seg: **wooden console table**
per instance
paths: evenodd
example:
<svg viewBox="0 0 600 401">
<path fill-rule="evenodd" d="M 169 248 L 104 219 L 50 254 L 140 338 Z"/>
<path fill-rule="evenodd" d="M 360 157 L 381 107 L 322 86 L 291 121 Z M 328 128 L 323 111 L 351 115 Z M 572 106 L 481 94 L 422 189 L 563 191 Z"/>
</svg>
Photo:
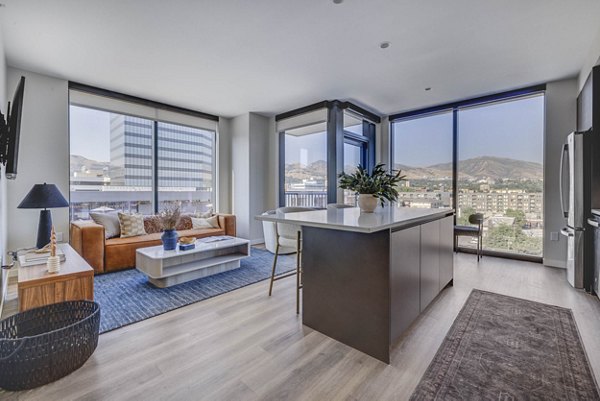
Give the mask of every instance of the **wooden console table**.
<svg viewBox="0 0 600 401">
<path fill-rule="evenodd" d="M 19 307 L 20 311 L 55 303 L 74 300 L 93 300 L 93 292 L 94 270 L 82 257 L 67 244 L 58 244 L 67 259 L 61 265 L 60 272 L 52 274 L 47 272 L 46 264 L 22 267 L 18 265 L 18 287 Z"/>
</svg>

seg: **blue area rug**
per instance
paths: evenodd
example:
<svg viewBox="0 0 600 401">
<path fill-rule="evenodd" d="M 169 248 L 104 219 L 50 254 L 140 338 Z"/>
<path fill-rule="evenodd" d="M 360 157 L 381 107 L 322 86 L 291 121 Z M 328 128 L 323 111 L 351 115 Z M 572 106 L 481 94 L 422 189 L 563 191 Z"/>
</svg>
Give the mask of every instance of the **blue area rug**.
<svg viewBox="0 0 600 401">
<path fill-rule="evenodd" d="M 270 277 L 273 258 L 272 254 L 265 250 L 252 248 L 251 256 L 241 261 L 241 268 L 161 289 L 150 284 L 144 274 L 134 269 L 99 275 L 94 278 L 94 291 L 95 301 L 99 303 L 101 308 L 100 334 L 109 331 L 156 316 L 163 313 L 237 289 L 266 279 Z M 295 266 L 295 255 L 281 255 L 278 260 L 277 267 L 277 274 L 293 270 Z M 268 290 L 265 286 L 265 296 Z"/>
</svg>

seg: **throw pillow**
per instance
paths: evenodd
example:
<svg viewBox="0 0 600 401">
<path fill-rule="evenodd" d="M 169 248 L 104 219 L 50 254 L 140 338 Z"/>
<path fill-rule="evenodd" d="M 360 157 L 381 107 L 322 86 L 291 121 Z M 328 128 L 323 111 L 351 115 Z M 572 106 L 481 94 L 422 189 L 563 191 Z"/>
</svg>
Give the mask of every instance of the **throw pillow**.
<svg viewBox="0 0 600 401">
<path fill-rule="evenodd" d="M 181 215 L 180 221 L 179 222 L 176 227 L 176 231 L 180 231 L 192 229 L 192 225 L 191 216 L 187 215 Z"/>
<path fill-rule="evenodd" d="M 196 215 L 192 217 L 196 217 L 206 219 L 211 217 L 214 213 L 212 208 L 205 212 L 202 212 L 196 213 Z"/>
<path fill-rule="evenodd" d="M 120 236 L 121 232 L 118 214 L 118 212 L 108 212 L 104 213 L 98 212 L 90 212 L 89 214 L 91 218 L 95 223 L 103 226 L 105 231 L 105 238 L 107 239 L 116 237 Z"/>
<path fill-rule="evenodd" d="M 147 234 L 144 228 L 144 219 L 143 215 L 119 213 L 119 211 L 118 215 L 120 226 L 121 233 L 120 237 L 124 238 Z"/>
<path fill-rule="evenodd" d="M 211 216 L 213 217 L 205 218 L 201 218 L 193 217 L 191 218 L 192 222 L 192 225 L 193 229 L 210 228 L 220 228 L 218 221 L 218 216 Z"/>
<path fill-rule="evenodd" d="M 163 231 L 163 225 L 161 219 L 157 216 L 147 216 L 145 217 L 144 218 L 144 227 L 147 234 L 159 233 Z"/>
</svg>

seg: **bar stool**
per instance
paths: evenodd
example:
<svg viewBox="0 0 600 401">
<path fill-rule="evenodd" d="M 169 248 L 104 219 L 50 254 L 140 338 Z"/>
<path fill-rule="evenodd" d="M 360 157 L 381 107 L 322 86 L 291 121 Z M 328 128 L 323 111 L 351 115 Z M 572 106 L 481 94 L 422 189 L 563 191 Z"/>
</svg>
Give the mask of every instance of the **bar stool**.
<svg viewBox="0 0 600 401">
<path fill-rule="evenodd" d="M 300 290 L 302 287 L 302 272 L 301 265 L 302 243 L 302 235 L 301 226 L 295 224 L 283 223 L 276 223 L 276 246 L 272 268 L 272 272 L 269 285 L 269 296 L 272 296 L 273 285 L 275 281 L 296 275 L 296 313 L 299 314 L 300 304 Z M 285 273 L 276 275 L 276 269 L 279 252 L 280 247 L 293 247 L 296 251 L 296 267 L 295 271 Z M 299 207 L 283 207 L 276 210 L 280 213 L 288 213 L 317 210 L 313 208 Z"/>
</svg>

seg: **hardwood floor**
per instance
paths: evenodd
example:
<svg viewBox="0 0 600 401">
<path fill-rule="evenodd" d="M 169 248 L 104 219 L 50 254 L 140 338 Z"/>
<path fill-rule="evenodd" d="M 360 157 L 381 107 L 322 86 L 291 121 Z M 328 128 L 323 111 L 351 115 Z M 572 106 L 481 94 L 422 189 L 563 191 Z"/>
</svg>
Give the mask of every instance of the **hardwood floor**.
<svg viewBox="0 0 600 401">
<path fill-rule="evenodd" d="M 259 283 L 102 335 L 96 352 L 80 370 L 54 383 L 35 390 L 18 393 L 0 392 L 0 398 L 12 400 L 133 400 L 407 400 L 426 369 L 471 290 L 476 288 L 565 307 L 572 309 L 597 380 L 600 381 L 600 300 L 573 289 L 567 283 L 564 270 L 543 267 L 538 264 L 485 257 L 478 265 L 474 255 L 458 254 L 455 258 L 454 286 L 443 291 L 392 349 L 392 364 L 387 365 L 304 326 L 295 312 L 294 279 L 276 282 L 272 298 L 267 296 L 268 281 Z"/>
</svg>

